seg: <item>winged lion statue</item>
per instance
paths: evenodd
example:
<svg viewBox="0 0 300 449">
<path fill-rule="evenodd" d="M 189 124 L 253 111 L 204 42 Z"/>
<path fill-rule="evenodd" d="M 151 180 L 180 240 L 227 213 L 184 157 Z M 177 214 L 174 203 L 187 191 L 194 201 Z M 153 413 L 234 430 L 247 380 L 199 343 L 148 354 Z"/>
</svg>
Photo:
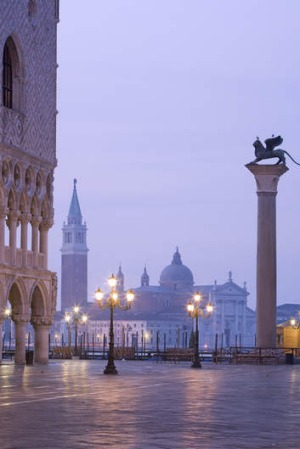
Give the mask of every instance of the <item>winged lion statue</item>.
<svg viewBox="0 0 300 449">
<path fill-rule="evenodd" d="M 259 161 L 272 158 L 278 158 L 276 165 L 281 163 L 286 165 L 286 160 L 285 155 L 289 156 L 290 158 L 295 164 L 300 165 L 299 163 L 295 161 L 291 155 L 287 151 L 280 149 L 274 149 L 278 146 L 282 144 L 283 138 L 279 135 L 276 137 L 272 136 L 272 137 L 265 140 L 266 147 L 264 146 L 258 137 L 256 139 L 253 145 L 255 149 L 255 153 L 256 159 L 250 163 L 253 164 L 257 164 Z"/>
</svg>

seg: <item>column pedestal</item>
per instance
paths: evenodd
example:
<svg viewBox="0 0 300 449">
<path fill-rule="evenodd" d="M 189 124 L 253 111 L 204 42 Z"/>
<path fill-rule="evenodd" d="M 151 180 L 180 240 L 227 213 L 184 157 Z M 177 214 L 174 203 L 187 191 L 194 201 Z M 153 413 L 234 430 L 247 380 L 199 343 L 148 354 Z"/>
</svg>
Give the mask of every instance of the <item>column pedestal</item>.
<svg viewBox="0 0 300 449">
<path fill-rule="evenodd" d="M 265 165 L 247 164 L 246 166 L 255 177 L 257 187 L 258 205 L 257 238 L 257 259 L 256 288 L 256 346 L 263 348 L 276 348 L 276 290 L 277 284 L 276 261 L 276 203 L 277 187 L 279 179 L 288 169 L 285 165 Z"/>
</svg>

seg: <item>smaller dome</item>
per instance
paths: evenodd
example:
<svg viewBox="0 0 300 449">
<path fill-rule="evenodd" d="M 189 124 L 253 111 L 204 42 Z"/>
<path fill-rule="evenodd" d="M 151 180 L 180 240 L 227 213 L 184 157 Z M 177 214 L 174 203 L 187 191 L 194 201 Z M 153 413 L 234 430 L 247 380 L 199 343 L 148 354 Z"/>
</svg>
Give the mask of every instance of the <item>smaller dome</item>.
<svg viewBox="0 0 300 449">
<path fill-rule="evenodd" d="M 183 289 L 188 289 L 192 287 L 194 283 L 193 279 L 193 275 L 190 269 L 184 265 L 183 265 L 181 260 L 181 256 L 177 248 L 176 252 L 174 254 L 173 258 L 172 263 L 163 269 L 160 276 L 160 286 L 164 286 L 170 288 L 178 290 Z"/>
</svg>

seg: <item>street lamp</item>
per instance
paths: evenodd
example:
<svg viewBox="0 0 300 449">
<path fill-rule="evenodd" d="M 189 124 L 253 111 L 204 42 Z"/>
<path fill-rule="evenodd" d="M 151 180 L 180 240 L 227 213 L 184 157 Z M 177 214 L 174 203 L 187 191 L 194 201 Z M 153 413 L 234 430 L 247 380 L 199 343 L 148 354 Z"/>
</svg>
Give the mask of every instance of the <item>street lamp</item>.
<svg viewBox="0 0 300 449">
<path fill-rule="evenodd" d="M 117 278 L 112 274 L 108 281 L 109 285 L 111 289 L 110 293 L 107 299 L 105 299 L 105 303 L 102 302 L 104 295 L 99 287 L 95 293 L 95 296 L 99 306 L 103 310 L 110 309 L 110 336 L 108 358 L 108 362 L 106 367 L 103 374 L 118 374 L 117 370 L 114 363 L 114 331 L 113 327 L 114 309 L 118 308 L 121 310 L 129 310 L 134 299 L 134 292 L 129 289 L 126 295 L 127 302 L 126 304 L 122 304 L 115 289 L 117 284 Z"/>
<path fill-rule="evenodd" d="M 65 316 L 65 320 L 67 324 L 68 332 L 68 344 L 69 350 L 71 347 L 71 326 L 74 325 L 75 331 L 75 336 L 74 355 L 77 356 L 78 354 L 78 326 L 80 325 L 84 325 L 86 324 L 88 320 L 88 316 L 85 314 L 81 314 L 80 311 L 80 307 L 78 306 L 74 306 L 71 312 L 66 312 Z"/>
<path fill-rule="evenodd" d="M 299 321 L 295 318 L 294 317 L 290 319 L 290 324 L 293 329 L 298 330 L 300 327 L 300 321 Z"/>
<path fill-rule="evenodd" d="M 6 323 L 6 319 L 8 323 L 9 320 L 10 321 L 12 313 L 12 310 L 10 308 L 6 307 L 4 311 L 4 323 Z M 6 324 L 4 324 L 4 330 L 3 341 L 3 345 L 5 345 L 6 331 L 7 327 Z M 10 322 L 9 341 L 9 348 L 10 350 L 11 340 L 11 324 Z"/>
<path fill-rule="evenodd" d="M 193 297 L 193 300 L 190 301 L 187 306 L 187 310 L 191 318 L 195 318 L 196 322 L 195 336 L 194 349 L 194 360 L 191 367 L 196 368 L 201 368 L 201 364 L 199 356 L 199 317 L 205 318 L 209 318 L 213 311 L 213 305 L 210 303 L 205 304 L 201 304 L 202 297 L 200 293 L 196 292 Z"/>
</svg>

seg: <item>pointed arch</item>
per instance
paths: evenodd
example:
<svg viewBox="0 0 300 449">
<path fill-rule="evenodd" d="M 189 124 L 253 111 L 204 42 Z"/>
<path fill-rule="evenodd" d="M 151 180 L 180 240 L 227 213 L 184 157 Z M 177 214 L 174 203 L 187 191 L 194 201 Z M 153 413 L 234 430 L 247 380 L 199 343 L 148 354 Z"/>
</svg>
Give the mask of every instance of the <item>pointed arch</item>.
<svg viewBox="0 0 300 449">
<path fill-rule="evenodd" d="M 39 317 L 46 316 L 47 314 L 47 300 L 46 302 L 47 294 L 47 290 L 43 282 L 36 282 L 33 286 L 31 291 L 30 298 L 31 313 L 32 317 Z"/>
<path fill-rule="evenodd" d="M 24 314 L 29 311 L 28 310 L 28 302 L 26 305 L 26 297 L 27 297 L 25 284 L 21 278 L 18 278 L 13 280 L 8 290 L 8 294 L 7 299 L 11 305 L 12 313 L 13 317 L 15 315 Z"/>
<path fill-rule="evenodd" d="M 29 212 L 29 201 L 28 197 L 26 193 L 22 192 L 20 196 L 19 205 L 19 209 L 22 214 L 30 213 Z"/>
<path fill-rule="evenodd" d="M 51 208 L 49 204 L 49 201 L 45 198 L 43 202 L 42 201 L 41 210 L 41 215 L 43 219 L 45 219 L 50 218 L 51 214 L 50 215 L 51 209 Z"/>
<path fill-rule="evenodd" d="M 22 73 L 21 54 L 19 46 L 15 37 L 9 35 L 4 45 L 2 59 L 2 102 L 3 106 L 20 111 L 22 110 L 22 80 L 23 78 Z"/>
<path fill-rule="evenodd" d="M 8 196 L 7 205 L 10 210 L 16 210 L 17 208 L 17 200 L 15 192 L 12 190 L 10 190 Z"/>
<path fill-rule="evenodd" d="M 30 206 L 30 212 L 32 216 L 38 216 L 39 214 L 39 206 L 38 201 L 35 195 L 32 199 Z"/>
<path fill-rule="evenodd" d="M 31 198 L 33 195 L 35 190 L 34 179 L 35 179 L 34 170 L 32 166 L 28 166 L 25 172 L 25 188 L 27 193 Z"/>
</svg>

